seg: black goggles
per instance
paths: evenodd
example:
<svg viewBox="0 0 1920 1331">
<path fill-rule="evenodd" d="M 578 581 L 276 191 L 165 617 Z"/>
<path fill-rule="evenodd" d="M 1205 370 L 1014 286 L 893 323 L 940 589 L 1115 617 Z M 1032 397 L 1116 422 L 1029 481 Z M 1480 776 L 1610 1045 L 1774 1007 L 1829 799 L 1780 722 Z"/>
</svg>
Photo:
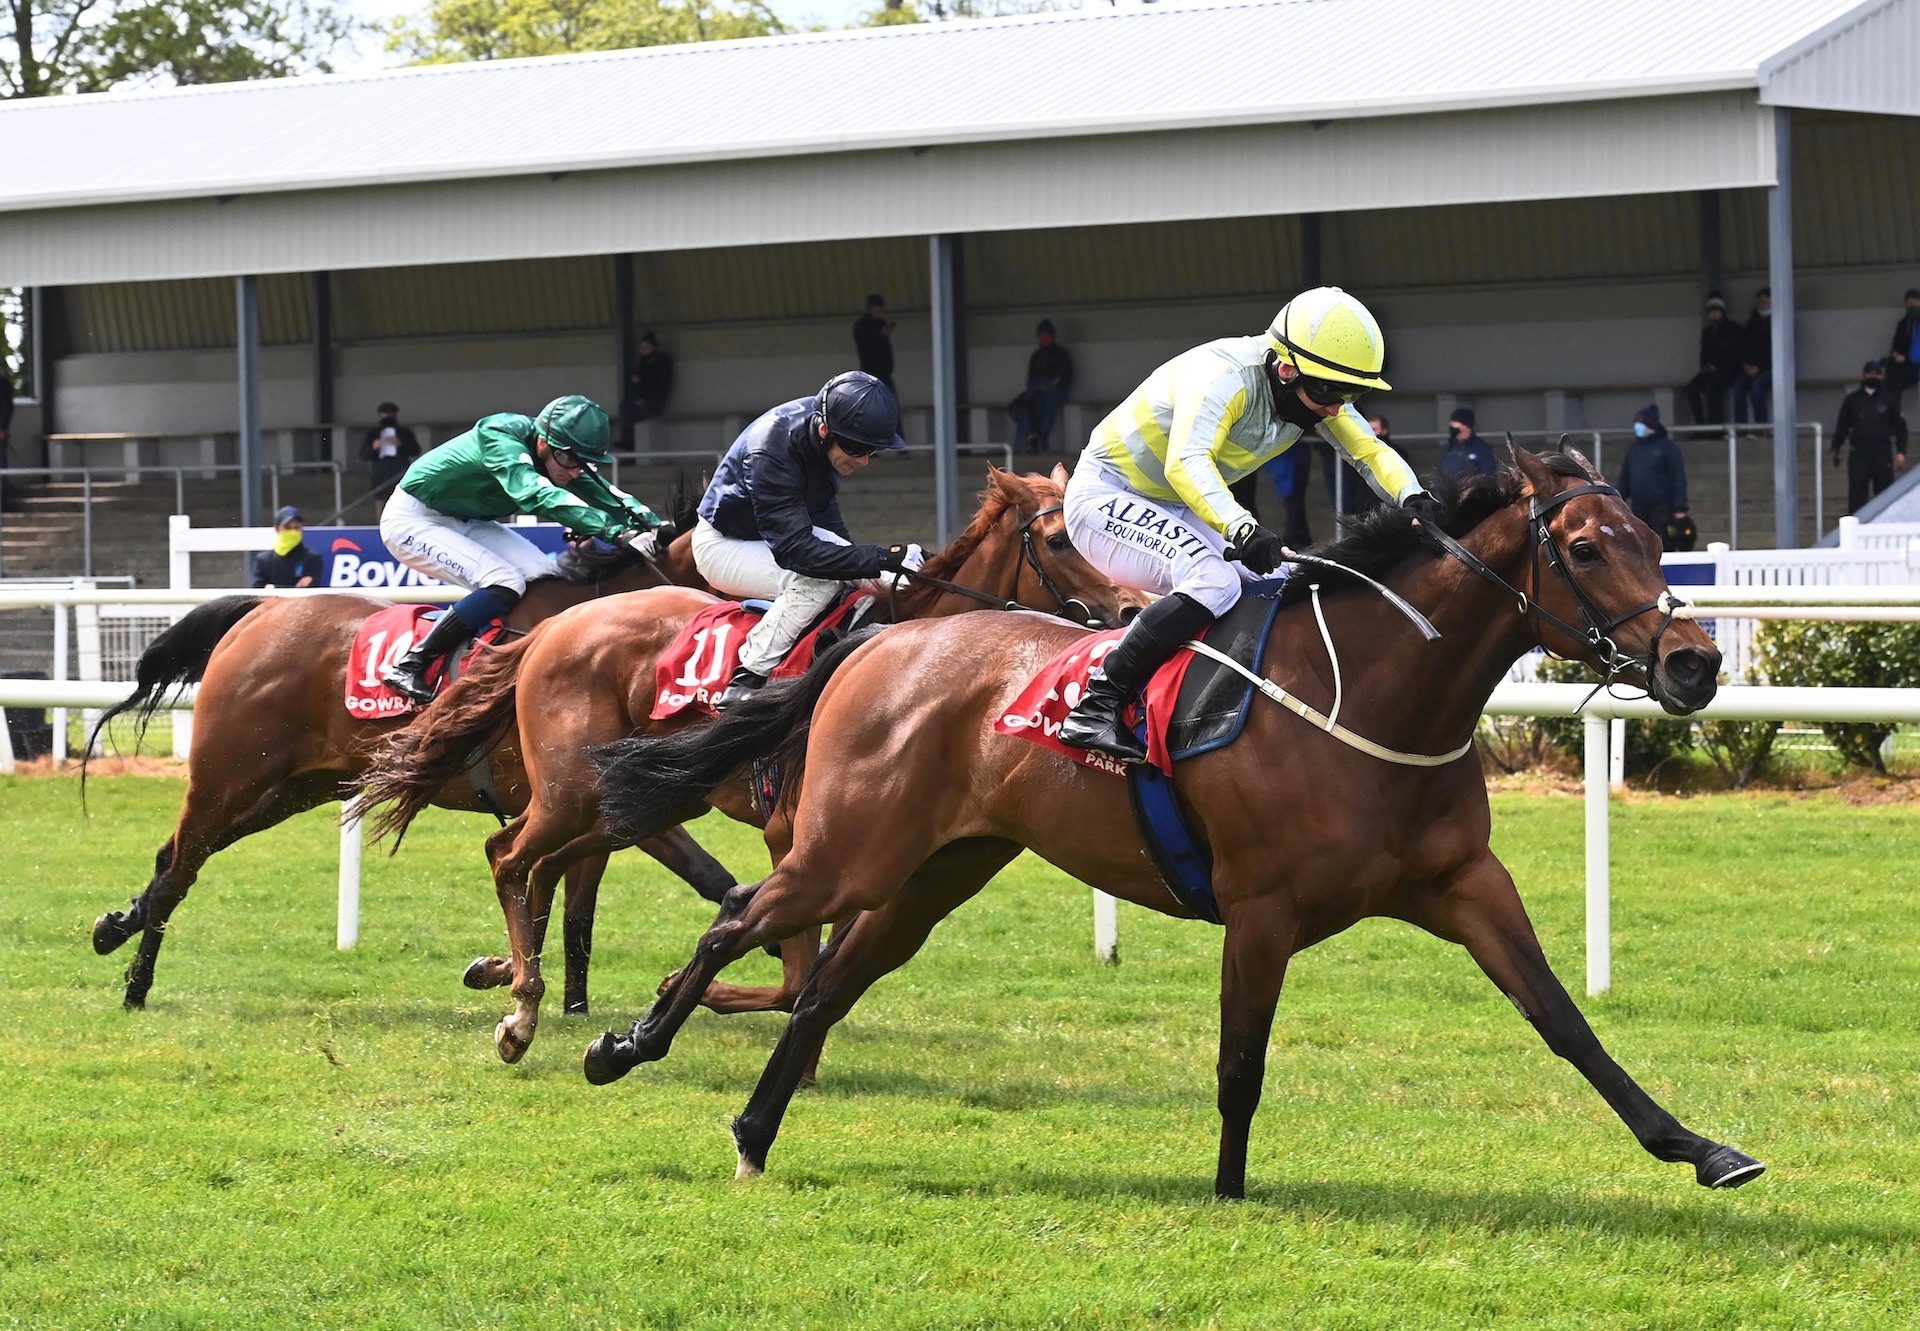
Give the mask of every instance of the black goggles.
<svg viewBox="0 0 1920 1331">
<path fill-rule="evenodd" d="M 552 456 L 564 467 L 574 470 L 585 470 L 585 464 L 580 455 L 573 450 L 556 445 L 549 442 L 549 449 Z"/>
<path fill-rule="evenodd" d="M 886 444 L 871 445 L 836 435 L 832 439 L 849 457 L 861 458 L 873 456 L 885 450 Z"/>
<path fill-rule="evenodd" d="M 1366 388 L 1355 384 L 1326 380 L 1303 375 L 1295 381 L 1309 400 L 1323 407 L 1351 403 L 1366 392 Z"/>
</svg>

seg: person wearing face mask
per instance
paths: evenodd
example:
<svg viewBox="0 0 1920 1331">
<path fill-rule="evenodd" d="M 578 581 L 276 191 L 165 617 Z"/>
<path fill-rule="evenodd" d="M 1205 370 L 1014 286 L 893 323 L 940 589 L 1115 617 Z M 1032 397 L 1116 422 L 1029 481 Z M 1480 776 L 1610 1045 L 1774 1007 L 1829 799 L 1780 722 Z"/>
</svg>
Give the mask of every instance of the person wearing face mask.
<svg viewBox="0 0 1920 1331">
<path fill-rule="evenodd" d="M 1442 461 L 1442 473 L 1457 481 L 1464 481 L 1476 475 L 1492 474 L 1496 469 L 1497 463 L 1491 446 L 1477 434 L 1475 412 L 1470 408 L 1462 407 L 1455 410 L 1449 418 L 1449 438 Z"/>
<path fill-rule="evenodd" d="M 627 543 L 651 557 L 659 519 L 647 506 L 604 479 L 596 468 L 611 462 L 609 418 L 600 406 L 582 395 L 566 395 L 548 403 L 535 418 L 512 412 L 490 415 L 411 464 L 387 503 L 380 521 L 381 540 L 399 561 L 422 574 L 469 590 L 381 679 L 396 692 L 423 705 L 434 697 L 426 679 L 431 666 L 513 609 L 531 580 L 554 573 L 553 559 L 505 523 L 523 513 L 560 524 L 572 535 Z"/>
<path fill-rule="evenodd" d="M 1726 420 L 1728 391 L 1739 374 L 1744 334 L 1742 329 L 1726 318 L 1726 301 L 1716 292 L 1708 296 L 1699 342 L 1699 370 L 1685 386 L 1695 425 L 1722 425 Z"/>
<path fill-rule="evenodd" d="M 1848 514 L 1857 513 L 1871 498 L 1890 487 L 1897 471 L 1905 467 L 1908 430 L 1897 399 L 1883 387 L 1884 366 L 1878 360 L 1865 363 L 1859 385 L 1843 399 L 1830 451 L 1834 467 L 1841 465 L 1843 449 L 1848 449 Z"/>
<path fill-rule="evenodd" d="M 1229 488 L 1317 430 L 1385 497 L 1414 514 L 1417 533 L 1440 526 L 1441 509 L 1404 460 L 1380 441 L 1351 403 L 1367 391 L 1390 391 L 1382 376 L 1386 344 L 1378 323 L 1362 303 L 1337 287 L 1321 287 L 1301 293 L 1284 305 L 1263 336 L 1225 338 L 1191 349 L 1160 366 L 1096 428 L 1068 484 L 1063 510 L 1072 543 L 1090 563 L 1120 586 L 1161 595 L 1137 617 L 1094 673 L 1086 693 L 1064 721 L 1060 741 L 1132 762 L 1144 761 L 1145 747 L 1124 723 L 1121 712 L 1161 663 L 1240 599 L 1243 577 L 1268 574 L 1284 560 L 1285 542 L 1237 502 Z"/>
<path fill-rule="evenodd" d="M 279 509 L 275 516 L 275 536 L 273 548 L 254 556 L 250 586 L 254 588 L 301 588 L 314 586 L 323 570 L 320 556 L 303 542 L 304 524 L 299 508 L 289 505 Z"/>
<path fill-rule="evenodd" d="M 419 443 L 413 431 L 398 422 L 398 406 L 391 402 L 382 402 L 378 409 L 378 422 L 368 433 L 363 443 L 363 456 L 368 463 L 371 482 L 375 492 L 387 491 L 403 476 L 411 462 L 420 456 Z"/>
<path fill-rule="evenodd" d="M 1615 485 L 1635 515 L 1665 539 L 1671 527 L 1688 520 L 1688 498 L 1684 458 L 1662 423 L 1657 405 L 1650 404 L 1636 413 L 1633 422 L 1634 441 L 1629 445 Z"/>
<path fill-rule="evenodd" d="M 1920 288 L 1908 288 L 1904 294 L 1904 313 L 1895 328 L 1888 357 L 1885 364 L 1884 390 L 1891 399 L 1895 411 L 1900 411 L 1904 392 L 1920 379 Z"/>
<path fill-rule="evenodd" d="M 1732 384 L 1732 414 L 1735 424 L 1765 424 L 1769 421 L 1772 378 L 1772 336 L 1770 288 L 1763 287 L 1756 293 L 1753 310 L 1743 330 L 1738 371 Z"/>
</svg>

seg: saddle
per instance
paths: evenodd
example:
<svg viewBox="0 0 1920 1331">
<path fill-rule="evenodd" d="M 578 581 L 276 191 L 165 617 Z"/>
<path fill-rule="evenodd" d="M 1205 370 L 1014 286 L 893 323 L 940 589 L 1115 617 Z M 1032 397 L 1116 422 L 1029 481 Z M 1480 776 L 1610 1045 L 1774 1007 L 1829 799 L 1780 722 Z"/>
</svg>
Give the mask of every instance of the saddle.
<svg viewBox="0 0 1920 1331">
<path fill-rule="evenodd" d="M 654 704 L 649 716 L 656 720 L 669 718 L 691 707 L 717 715 L 712 703 L 725 689 L 739 662 L 739 653 L 747 635 L 770 606 L 766 601 L 722 601 L 697 613 L 661 657 L 656 669 Z M 848 592 L 810 625 L 769 678 L 786 679 L 804 673 L 823 646 L 854 626 L 878 605 L 877 596 L 863 585 Z"/>
<path fill-rule="evenodd" d="M 369 615 L 359 626 L 350 653 L 342 702 L 352 716 L 375 720 L 402 717 L 415 709 L 415 704 L 383 683 L 382 675 L 432 629 L 432 625 L 447 611 L 441 607 L 398 603 Z M 437 692 L 459 676 L 476 653 L 500 639 L 507 632 L 503 621 L 494 618 L 463 651 L 431 666 L 425 679 Z"/>
</svg>

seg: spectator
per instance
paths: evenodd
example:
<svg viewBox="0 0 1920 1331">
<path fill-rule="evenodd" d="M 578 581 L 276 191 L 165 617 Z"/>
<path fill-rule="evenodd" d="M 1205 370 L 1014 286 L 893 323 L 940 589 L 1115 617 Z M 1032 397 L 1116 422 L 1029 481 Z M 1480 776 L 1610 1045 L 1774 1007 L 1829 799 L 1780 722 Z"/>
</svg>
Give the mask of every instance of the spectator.
<svg viewBox="0 0 1920 1331">
<path fill-rule="evenodd" d="M 1732 413 L 1735 424 L 1767 424 L 1770 415 L 1772 335 L 1770 289 L 1763 287 L 1756 293 L 1754 307 L 1742 335 L 1739 372 L 1734 378 L 1732 392 Z"/>
<path fill-rule="evenodd" d="M 376 492 L 389 490 L 404 473 L 411 461 L 420 455 L 420 448 L 415 433 L 398 422 L 398 406 L 390 402 L 382 402 L 378 408 L 378 424 L 369 431 L 363 445 L 363 455 L 368 464 L 373 487 Z"/>
<path fill-rule="evenodd" d="M 893 380 L 894 358 L 890 335 L 895 325 L 887 316 L 884 295 L 876 293 L 867 297 L 865 314 L 854 322 L 853 333 L 860 370 L 877 378 L 892 392 L 897 393 Z"/>
<path fill-rule="evenodd" d="M 1885 390 L 1891 399 L 1893 410 L 1899 413 L 1904 392 L 1920 380 L 1920 288 L 1909 288 L 1904 295 L 1905 310 L 1895 329 L 1885 374 Z"/>
<path fill-rule="evenodd" d="M 1067 400 L 1073 375 L 1072 356 L 1057 342 L 1055 327 L 1050 319 L 1042 319 L 1036 328 L 1036 348 L 1029 358 L 1024 391 L 1010 403 L 1017 439 L 1033 451 L 1051 451 L 1050 435 L 1059 411 Z"/>
<path fill-rule="evenodd" d="M 660 349 L 658 341 L 652 330 L 647 330 L 639 341 L 637 358 L 629 376 L 628 419 L 632 424 L 648 420 L 663 413 L 672 385 L 674 365 L 672 357 Z"/>
<path fill-rule="evenodd" d="M 276 513 L 274 546 L 255 556 L 250 586 L 254 588 L 301 588 L 314 586 L 323 571 L 321 557 L 305 544 L 303 539 L 304 523 L 300 511 L 291 505 L 280 508 Z"/>
<path fill-rule="evenodd" d="M 1649 405 L 1636 413 L 1633 422 L 1634 440 L 1629 446 L 1615 485 L 1634 513 L 1665 540 L 1671 524 L 1685 520 L 1689 514 L 1684 458 L 1660 419 L 1657 405 Z"/>
<path fill-rule="evenodd" d="M 1883 364 L 1877 360 L 1864 364 L 1860 384 L 1843 399 L 1831 447 L 1832 465 L 1840 466 L 1842 449 L 1851 442 L 1848 460 L 1848 514 L 1856 513 L 1870 499 L 1891 486 L 1896 470 L 1905 467 L 1908 427 L 1899 409 L 1898 399 L 1883 387 Z"/>
<path fill-rule="evenodd" d="M 1449 418 L 1449 438 L 1442 461 L 1442 472 L 1457 481 L 1463 481 L 1477 475 L 1494 473 L 1497 466 L 1491 446 L 1475 432 L 1476 418 L 1472 408 L 1462 407 L 1456 409 Z"/>
<path fill-rule="evenodd" d="M 1717 293 L 1712 293 L 1706 302 L 1704 323 L 1699 337 L 1699 370 L 1686 387 L 1694 423 L 1700 425 L 1720 425 L 1726 422 L 1728 392 L 1741 370 L 1743 331 L 1726 320 L 1726 301 Z"/>
<path fill-rule="evenodd" d="M 1270 480 L 1283 505 L 1285 518 L 1281 535 L 1285 545 L 1296 550 L 1305 550 L 1312 542 L 1305 506 L 1312 454 L 1306 447 L 1296 447 L 1287 450 L 1264 464 L 1260 469 Z"/>
</svg>

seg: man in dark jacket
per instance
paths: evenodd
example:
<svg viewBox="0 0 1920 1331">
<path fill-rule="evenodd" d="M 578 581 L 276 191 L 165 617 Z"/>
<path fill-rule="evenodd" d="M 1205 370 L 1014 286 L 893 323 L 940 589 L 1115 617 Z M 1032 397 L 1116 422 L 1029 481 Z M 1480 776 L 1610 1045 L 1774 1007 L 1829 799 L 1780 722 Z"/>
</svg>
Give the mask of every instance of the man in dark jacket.
<svg viewBox="0 0 1920 1331">
<path fill-rule="evenodd" d="M 1885 390 L 1890 397 L 1895 411 L 1900 411 L 1904 392 L 1920 379 L 1920 288 L 1909 288 L 1904 295 L 1904 312 L 1894 331 L 1885 373 Z"/>
<path fill-rule="evenodd" d="M 413 431 L 398 422 L 398 406 L 391 402 L 382 402 L 378 408 L 378 423 L 368 433 L 363 443 L 363 457 L 367 461 L 373 488 L 377 491 L 391 488 L 404 474 L 411 462 L 420 455 L 419 443 Z"/>
<path fill-rule="evenodd" d="M 316 585 L 322 571 L 322 558 L 303 542 L 304 524 L 300 511 L 291 505 L 280 508 L 276 514 L 274 547 L 255 555 L 250 586 L 254 588 L 304 588 Z"/>
<path fill-rule="evenodd" d="M 1662 423 L 1657 405 L 1649 405 L 1635 414 L 1633 425 L 1635 439 L 1629 446 L 1615 486 L 1637 516 L 1665 540 L 1670 522 L 1687 519 L 1689 508 L 1684 458 Z"/>
<path fill-rule="evenodd" d="M 1013 413 L 1017 441 L 1036 451 L 1050 451 L 1050 435 L 1060 408 L 1067 401 L 1073 376 L 1072 356 L 1057 341 L 1055 326 L 1050 319 L 1042 319 L 1036 329 L 1036 349 L 1029 356 L 1024 391 L 1014 400 Z M 1078 446 L 1070 441 L 1070 449 Z"/>
<path fill-rule="evenodd" d="M 1695 424 L 1720 425 L 1726 421 L 1727 394 L 1740 371 L 1744 331 L 1726 319 L 1726 302 L 1718 293 L 1712 293 L 1706 303 L 1704 321 L 1699 340 L 1699 369 L 1686 388 Z"/>
<path fill-rule="evenodd" d="M 1457 481 L 1463 481 L 1473 476 L 1494 473 L 1497 465 L 1491 446 L 1475 432 L 1476 418 L 1472 408 L 1461 407 L 1455 410 L 1449 418 L 1449 438 L 1442 460 L 1442 473 Z"/>
<path fill-rule="evenodd" d="M 873 375 L 857 371 L 836 376 L 814 395 L 777 406 L 750 424 L 726 453 L 702 501 L 692 542 L 696 568 L 715 590 L 737 597 L 771 599 L 774 603 L 742 643 L 738 668 L 714 706 L 722 711 L 760 687 L 811 623 L 834 604 L 846 584 L 919 566 L 924 554 L 918 545 L 878 546 L 854 543 L 836 504 L 839 481 L 865 468 L 879 452 L 903 449 L 898 402 L 891 391 Z"/>
<path fill-rule="evenodd" d="M 1770 418 L 1772 337 L 1770 288 L 1763 287 L 1756 293 L 1754 307 L 1742 333 L 1739 372 L 1734 378 L 1732 392 L 1732 416 L 1736 424 L 1767 424 Z"/>
<path fill-rule="evenodd" d="M 661 350 L 654 333 L 649 329 L 639 340 L 637 358 L 629 376 L 629 419 L 636 424 L 662 414 L 672 385 L 674 365 L 672 357 Z"/>
<path fill-rule="evenodd" d="M 876 293 L 867 297 L 865 314 L 854 322 L 853 333 L 860 370 L 876 378 L 892 392 L 897 393 L 893 382 L 894 358 L 890 335 L 895 325 L 888 319 L 883 295 Z"/>
<path fill-rule="evenodd" d="M 1897 398 L 1884 389 L 1882 362 L 1869 360 L 1863 367 L 1860 385 L 1843 399 L 1831 447 L 1832 465 L 1840 466 L 1843 447 L 1852 444 L 1848 457 L 1848 514 L 1855 513 L 1873 497 L 1891 486 L 1896 471 L 1905 466 L 1908 426 L 1900 412 Z"/>
</svg>

